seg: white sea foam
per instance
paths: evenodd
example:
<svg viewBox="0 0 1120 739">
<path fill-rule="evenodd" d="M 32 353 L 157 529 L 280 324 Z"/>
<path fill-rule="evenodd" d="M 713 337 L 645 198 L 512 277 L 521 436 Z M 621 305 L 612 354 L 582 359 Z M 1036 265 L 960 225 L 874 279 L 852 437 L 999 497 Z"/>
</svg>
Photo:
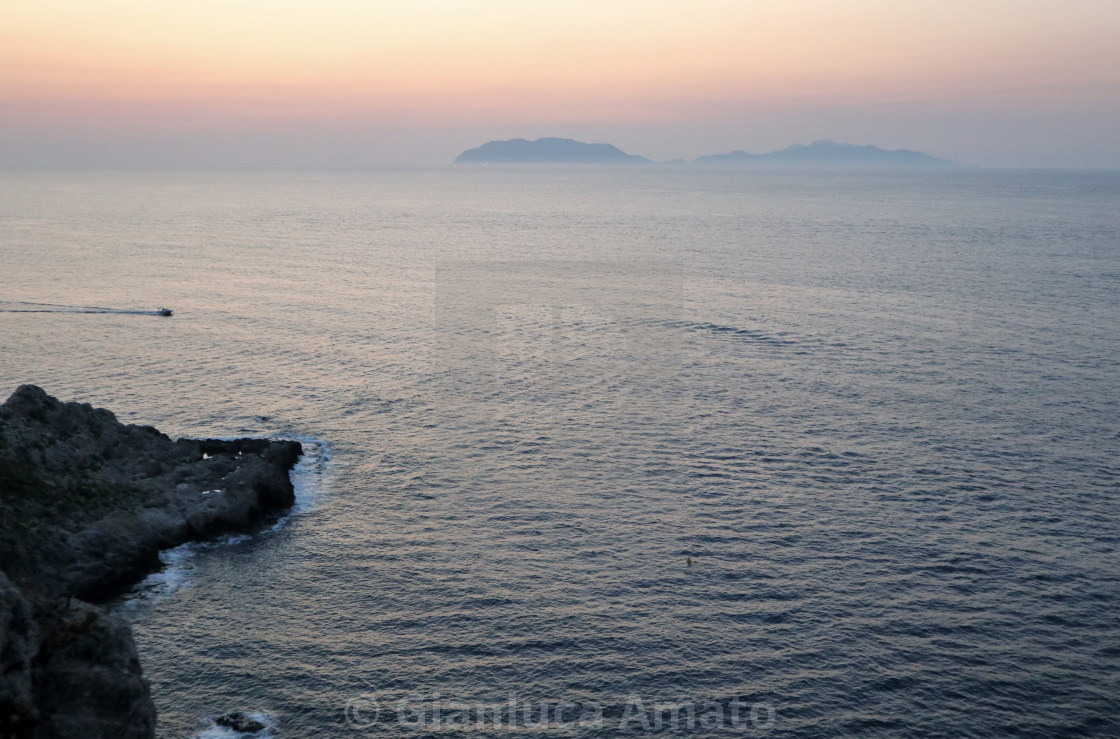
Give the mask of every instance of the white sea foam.
<svg viewBox="0 0 1120 739">
<path fill-rule="evenodd" d="M 278 722 L 275 718 L 263 711 L 246 711 L 245 715 L 265 726 L 262 730 L 255 732 L 239 732 L 229 727 L 219 725 L 213 722 L 218 716 L 208 717 L 211 722 L 210 726 L 194 735 L 195 739 L 221 739 L 255 737 L 261 738 L 278 736 L 279 732 Z"/>
<path fill-rule="evenodd" d="M 143 603 L 159 602 L 171 596 L 177 591 L 194 586 L 194 557 L 200 552 L 221 547 L 235 546 L 254 538 L 248 534 L 230 534 L 211 541 L 186 543 L 159 553 L 162 566 L 131 589 L 122 602 L 123 608 L 132 609 Z M 325 441 L 309 438 L 299 438 L 305 452 L 290 473 L 296 500 L 290 511 L 261 533 L 266 534 L 279 530 L 295 517 L 313 509 L 322 492 L 330 458 L 329 446 Z M 232 439 L 241 437 L 226 437 Z"/>
<path fill-rule="evenodd" d="M 290 518 L 311 511 L 327 487 L 328 464 L 331 460 L 330 448 L 328 443 L 319 439 L 295 437 L 303 446 L 303 454 L 291 472 L 291 478 L 295 494 L 295 502 L 290 512 L 278 521 L 277 527 Z"/>
</svg>

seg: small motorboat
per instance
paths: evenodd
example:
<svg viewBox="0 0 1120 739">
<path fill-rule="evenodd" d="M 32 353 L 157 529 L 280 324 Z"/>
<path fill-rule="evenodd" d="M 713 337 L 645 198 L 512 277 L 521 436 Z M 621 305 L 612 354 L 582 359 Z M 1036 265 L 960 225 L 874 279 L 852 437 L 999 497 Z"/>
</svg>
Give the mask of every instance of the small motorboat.
<svg viewBox="0 0 1120 739">
<path fill-rule="evenodd" d="M 168 308 L 164 307 L 159 307 L 156 313 L 161 316 L 173 316 L 173 309 Z"/>
</svg>

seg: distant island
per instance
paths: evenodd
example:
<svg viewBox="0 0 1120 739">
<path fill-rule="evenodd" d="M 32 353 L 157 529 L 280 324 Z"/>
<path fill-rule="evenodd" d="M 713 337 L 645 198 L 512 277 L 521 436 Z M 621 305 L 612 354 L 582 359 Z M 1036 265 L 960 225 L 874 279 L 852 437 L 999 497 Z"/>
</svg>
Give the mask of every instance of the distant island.
<svg viewBox="0 0 1120 739">
<path fill-rule="evenodd" d="M 651 163 L 644 157 L 627 154 L 611 144 L 592 144 L 564 138 L 543 138 L 533 141 L 518 138 L 504 141 L 490 141 L 476 148 L 465 151 L 455 159 L 454 163 L 602 163 L 606 164 L 627 163 Z"/>
<path fill-rule="evenodd" d="M 954 162 L 938 158 L 916 151 L 903 149 L 895 150 L 885 150 L 876 146 L 834 142 L 830 140 L 820 140 L 807 145 L 795 144 L 783 150 L 760 154 L 750 154 L 741 150 L 724 154 L 701 156 L 696 159 L 696 164 L 743 165 L 767 164 L 772 165 L 842 165 L 865 166 L 913 166 L 934 167 L 957 166 Z"/>
<path fill-rule="evenodd" d="M 875 166 L 898 167 L 947 167 L 962 166 L 951 161 L 908 149 L 886 150 L 876 146 L 837 142 L 825 139 L 816 141 L 808 145 L 794 144 L 782 150 L 759 154 L 738 150 L 723 154 L 700 156 L 693 163 L 700 165 L 842 166 L 857 167 Z M 455 159 L 454 163 L 589 164 L 619 164 L 623 163 L 650 164 L 654 162 L 646 157 L 629 154 L 610 144 L 602 143 L 593 144 L 565 138 L 542 138 L 534 141 L 519 138 L 507 140 L 495 140 L 463 152 Z M 676 159 L 662 164 L 687 164 L 683 159 Z"/>
</svg>

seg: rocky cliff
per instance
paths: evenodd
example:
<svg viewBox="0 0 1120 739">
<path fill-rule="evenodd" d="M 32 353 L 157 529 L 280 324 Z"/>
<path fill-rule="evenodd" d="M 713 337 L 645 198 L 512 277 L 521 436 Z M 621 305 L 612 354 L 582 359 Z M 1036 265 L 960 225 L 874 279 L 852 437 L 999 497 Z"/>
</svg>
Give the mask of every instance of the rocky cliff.
<svg viewBox="0 0 1120 739">
<path fill-rule="evenodd" d="M 24 385 L 0 407 L 0 737 L 126 739 L 154 736 L 155 713 L 127 623 L 98 605 L 159 567 L 159 550 L 233 531 L 249 531 L 275 518 L 295 501 L 289 472 L 302 452 L 299 442 L 260 440 L 172 440 L 152 427 L 120 424 L 111 412 L 85 404 L 60 402 L 35 386 Z"/>
</svg>

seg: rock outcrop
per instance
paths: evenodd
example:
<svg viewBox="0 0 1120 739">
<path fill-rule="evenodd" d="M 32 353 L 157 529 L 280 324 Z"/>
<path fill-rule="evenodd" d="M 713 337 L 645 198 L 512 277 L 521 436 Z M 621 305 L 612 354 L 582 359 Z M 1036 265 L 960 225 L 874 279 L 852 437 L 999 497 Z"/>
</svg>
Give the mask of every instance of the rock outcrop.
<svg viewBox="0 0 1120 739">
<path fill-rule="evenodd" d="M 60 402 L 36 386 L 24 385 L 0 407 L 0 736 L 36 739 L 154 737 L 155 713 L 127 622 L 99 605 L 160 566 L 158 551 L 192 540 L 206 539 L 228 532 L 252 530 L 275 518 L 295 501 L 289 471 L 303 452 L 298 442 L 262 440 L 172 440 L 152 427 L 120 424 L 111 412 L 85 404 Z"/>
<path fill-rule="evenodd" d="M 267 729 L 266 725 L 254 719 L 242 711 L 234 711 L 218 717 L 213 720 L 214 725 L 229 728 L 238 733 L 257 733 Z"/>
</svg>

